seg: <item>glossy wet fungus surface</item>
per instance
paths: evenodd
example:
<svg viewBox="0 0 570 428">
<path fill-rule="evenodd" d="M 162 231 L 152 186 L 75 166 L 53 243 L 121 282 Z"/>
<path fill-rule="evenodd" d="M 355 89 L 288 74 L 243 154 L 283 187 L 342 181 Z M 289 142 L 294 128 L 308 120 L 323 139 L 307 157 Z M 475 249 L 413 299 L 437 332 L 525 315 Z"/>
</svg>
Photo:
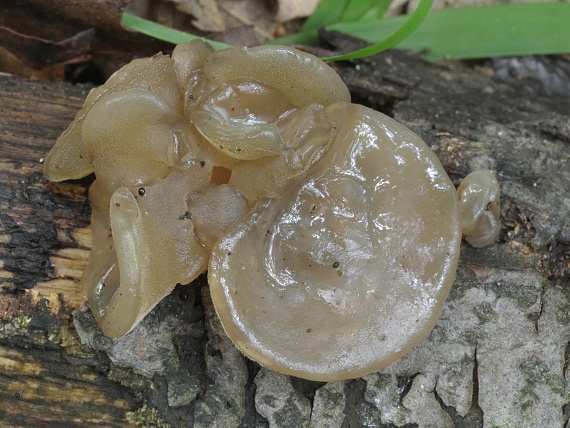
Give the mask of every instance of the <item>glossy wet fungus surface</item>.
<svg viewBox="0 0 570 428">
<path fill-rule="evenodd" d="M 96 177 L 91 189 L 93 249 L 80 285 L 95 317 L 107 337 L 119 337 L 128 333 L 178 283 L 188 283 L 207 270 L 214 305 L 227 334 L 245 355 L 279 372 L 309 379 L 327 381 L 358 377 L 377 370 L 398 359 L 425 338 L 434 326 L 454 280 L 462 233 L 474 247 L 493 243 L 498 233 L 499 185 L 490 171 L 477 171 L 465 178 L 457 193 L 434 153 L 415 133 L 385 115 L 350 102 L 350 94 L 338 75 L 317 57 L 286 47 L 236 48 L 213 52 L 207 44 L 196 41 L 178 45 L 172 54 L 136 60 L 116 72 L 104 85 L 92 91 L 78 115 L 45 159 L 45 177 L 54 181 L 80 178 L 94 172 Z"/>
</svg>

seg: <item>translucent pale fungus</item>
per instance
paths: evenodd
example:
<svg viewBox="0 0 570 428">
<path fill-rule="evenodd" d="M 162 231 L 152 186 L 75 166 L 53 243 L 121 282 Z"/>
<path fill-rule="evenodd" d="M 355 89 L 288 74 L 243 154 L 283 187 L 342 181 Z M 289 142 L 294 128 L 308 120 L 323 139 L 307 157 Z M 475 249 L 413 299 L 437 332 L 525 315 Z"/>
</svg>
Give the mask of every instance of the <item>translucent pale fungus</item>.
<svg viewBox="0 0 570 428">
<path fill-rule="evenodd" d="M 360 106 L 340 103 L 330 107 L 327 113 L 337 130 L 325 155 L 316 162 L 301 184 L 277 198 L 265 202 L 233 226 L 214 248 L 210 263 L 209 281 L 217 311 L 229 335 L 245 354 L 267 366 L 288 374 L 320 380 L 330 380 L 357 377 L 379 369 L 398 358 L 424 339 L 435 324 L 454 278 L 461 235 L 458 218 L 458 203 L 453 186 L 433 152 L 412 132 L 384 115 Z"/>
<path fill-rule="evenodd" d="M 478 170 L 468 175 L 462 182 L 458 188 L 457 191 L 460 202 L 460 219 L 462 230 L 466 240 L 474 247 L 483 247 L 494 243 L 499 233 L 500 229 L 499 219 L 500 213 L 500 187 L 493 173 L 488 170 Z"/>
<path fill-rule="evenodd" d="M 310 379 L 330 381 L 361 376 L 386 366 L 422 341 L 435 325 L 454 279 L 462 233 L 474 247 L 494 242 L 500 228 L 498 183 L 489 171 L 479 171 L 466 177 L 457 193 L 436 156 L 417 135 L 383 114 L 351 103 L 348 90 L 337 74 L 319 59 L 287 47 L 263 47 L 214 52 L 205 44 L 197 40 L 177 46 L 171 57 L 163 55 L 137 60 L 115 73 L 105 85 L 92 91 L 75 120 L 62 135 L 46 159 L 44 175 L 55 182 L 96 173 L 91 190 L 93 248 L 81 287 L 105 335 L 116 338 L 127 333 L 178 283 L 188 283 L 207 270 L 215 308 L 228 335 L 245 355 L 277 371 Z"/>
</svg>

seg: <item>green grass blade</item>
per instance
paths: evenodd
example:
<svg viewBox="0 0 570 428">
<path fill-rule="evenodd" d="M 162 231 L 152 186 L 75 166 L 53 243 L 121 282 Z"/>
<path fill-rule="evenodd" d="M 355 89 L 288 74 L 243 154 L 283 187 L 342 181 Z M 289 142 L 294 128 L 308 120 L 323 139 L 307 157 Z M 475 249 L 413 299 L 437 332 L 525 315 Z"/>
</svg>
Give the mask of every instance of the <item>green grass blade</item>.
<svg viewBox="0 0 570 428">
<path fill-rule="evenodd" d="M 389 8 L 393 0 L 349 0 L 344 12 L 339 22 L 352 22 L 370 19 L 381 19 Z"/>
<path fill-rule="evenodd" d="M 349 0 L 339 22 L 352 22 L 360 20 L 366 13 L 375 7 L 375 3 L 379 2 L 376 0 Z"/>
<path fill-rule="evenodd" d="M 421 0 L 417 8 L 410 16 L 405 16 L 401 25 L 385 38 L 379 38 L 374 41 L 382 40 L 368 47 L 346 54 L 325 58 L 322 60 L 335 61 L 353 59 L 369 56 L 393 47 L 397 45 L 410 36 L 422 23 L 428 14 L 434 0 Z M 341 23 L 333 25 L 329 28 L 334 28 L 340 25 L 362 25 L 371 21 L 364 21 L 355 23 Z M 382 24 L 385 20 L 373 21 L 373 24 L 377 26 Z"/>
<path fill-rule="evenodd" d="M 223 43 L 217 42 L 201 37 L 193 35 L 177 30 L 165 26 L 127 13 L 123 13 L 121 23 L 125 27 L 139 32 L 160 40 L 166 41 L 175 44 L 196 39 L 200 39 L 211 45 L 216 50 L 221 50 L 232 47 L 232 46 Z"/>
<path fill-rule="evenodd" d="M 317 31 L 319 29 L 327 25 L 339 22 L 350 0 L 322 0 L 311 15 L 307 19 L 301 28 L 301 32 Z"/>
<path fill-rule="evenodd" d="M 357 21 L 363 19 L 372 19 L 383 16 L 392 2 L 392 0 L 322 0 L 317 7 L 311 16 L 309 16 L 298 33 L 293 34 L 280 38 L 266 41 L 267 44 L 296 44 L 313 45 L 317 43 L 318 39 L 318 30 L 329 25 L 345 22 Z"/>
<path fill-rule="evenodd" d="M 534 3 L 530 4 L 508 4 L 478 7 L 470 7 L 433 11 L 410 37 L 400 43 L 397 48 L 409 49 L 423 54 L 425 58 L 432 60 L 440 60 L 445 58 L 456 59 L 565 53 L 570 52 L 570 3 Z M 397 17 L 376 21 L 366 21 L 355 23 L 340 23 L 328 26 L 328 30 L 336 30 L 373 43 L 384 39 L 404 23 L 407 17 Z"/>
<path fill-rule="evenodd" d="M 392 0 L 383 0 L 381 1 L 380 1 L 378 6 L 374 17 L 377 19 L 382 19 L 390 7 L 392 3 Z"/>
</svg>

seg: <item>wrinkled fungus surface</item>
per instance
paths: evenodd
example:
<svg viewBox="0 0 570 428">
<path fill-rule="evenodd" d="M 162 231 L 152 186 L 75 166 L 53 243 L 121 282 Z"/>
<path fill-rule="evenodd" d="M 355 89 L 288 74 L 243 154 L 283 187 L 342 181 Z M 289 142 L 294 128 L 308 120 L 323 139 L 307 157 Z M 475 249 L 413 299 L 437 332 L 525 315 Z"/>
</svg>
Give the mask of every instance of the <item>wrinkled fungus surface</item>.
<svg viewBox="0 0 570 428">
<path fill-rule="evenodd" d="M 492 173 L 483 170 L 465 178 L 457 193 L 436 156 L 416 134 L 381 113 L 351 103 L 348 90 L 337 74 L 319 59 L 287 47 L 263 47 L 215 52 L 199 40 L 178 45 L 171 56 L 161 55 L 134 61 L 115 73 L 106 84 L 92 91 L 78 115 L 46 157 L 44 176 L 53 181 L 79 178 L 94 172 L 96 177 L 91 189 L 93 247 L 81 285 L 92 311 L 106 336 L 119 337 L 127 333 L 178 283 L 188 283 L 207 270 L 214 305 L 228 335 L 245 355 L 277 371 L 305 378 L 330 381 L 361 376 L 381 368 L 403 355 L 427 336 L 437 320 L 454 279 L 462 233 L 476 247 L 494 242 L 499 229 L 499 187 Z"/>
</svg>

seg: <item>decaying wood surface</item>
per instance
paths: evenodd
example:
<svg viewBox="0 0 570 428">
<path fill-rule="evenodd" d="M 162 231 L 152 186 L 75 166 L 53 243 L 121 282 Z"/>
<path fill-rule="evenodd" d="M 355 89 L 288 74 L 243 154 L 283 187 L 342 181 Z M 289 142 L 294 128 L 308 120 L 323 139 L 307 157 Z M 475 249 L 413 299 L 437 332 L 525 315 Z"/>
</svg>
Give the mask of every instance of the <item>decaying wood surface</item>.
<svg viewBox="0 0 570 428">
<path fill-rule="evenodd" d="M 362 379 L 326 385 L 278 376 L 244 359 L 226 339 L 215 318 L 203 281 L 187 288 L 179 287 L 134 333 L 141 349 L 136 349 L 136 341 L 111 341 L 101 336 L 86 310 L 77 311 L 75 325 L 71 313 L 83 304 L 77 282 L 85 266 L 90 245 L 89 210 L 86 198 L 89 179 L 71 183 L 49 184 L 42 178 L 42 159 L 79 108 L 89 90 L 65 84 L 41 83 L 1 74 L 0 83 L 0 323 L 0 426 L 127 426 L 134 423 L 181 426 L 348 426 L 416 426 L 426 422 L 426 413 L 439 422 L 432 426 L 491 426 L 502 417 L 490 402 L 497 392 L 489 384 L 491 357 L 484 331 L 460 337 L 466 347 L 466 404 L 462 407 L 434 384 L 420 401 L 411 398 L 421 378 L 427 386 L 432 372 L 411 368 L 425 345 L 388 371 Z M 504 193 L 502 212 L 503 229 L 497 245 L 479 251 L 463 245 L 462 263 L 449 305 L 451 314 L 468 289 L 518 297 L 524 307 L 522 321 L 540 339 L 539 331 L 551 310 L 548 289 L 569 296 L 570 186 L 570 103 L 566 97 L 544 97 L 494 80 L 482 72 L 458 65 L 431 65 L 405 53 L 391 52 L 360 62 L 336 64 L 357 102 L 370 105 L 391 115 L 416 131 L 433 147 L 456 185 L 471 169 L 486 167 L 496 170 Z M 562 350 L 559 360 L 540 366 L 560 384 L 552 420 L 538 411 L 534 417 L 565 423 L 564 405 L 570 401 L 565 373 L 567 362 L 564 353 L 570 333 L 557 336 Z M 506 290 L 502 281 L 486 282 L 489 278 L 515 275 L 538 280 L 537 299 L 516 296 L 523 288 Z M 373 397 L 386 379 L 393 383 L 401 419 L 390 419 Z M 477 313 L 482 327 L 501 314 L 497 299 L 483 306 L 489 312 Z M 173 310 L 188 308 L 184 333 L 171 327 Z M 529 362 L 541 361 L 539 345 L 530 345 L 527 353 Z M 329 42 L 346 49 L 350 42 L 329 34 Z M 164 339 L 164 347 L 154 353 L 144 345 Z M 539 403 L 550 398 L 538 389 L 533 391 Z M 443 362 L 438 366 L 442 377 L 452 369 Z M 449 317 L 435 331 L 449 331 Z M 168 362 L 154 361 L 156 355 L 168 356 Z M 426 347 L 440 339 L 429 337 Z"/>
<path fill-rule="evenodd" d="M 110 366 L 103 360 L 95 360 L 95 354 L 80 344 L 71 324 L 71 312 L 84 302 L 76 284 L 86 263 L 90 244 L 89 219 L 85 185 L 65 183 L 54 188 L 42 177 L 42 159 L 71 120 L 88 92 L 74 86 L 35 82 L 20 78 L 2 75 L 0 81 L 0 349 L 0 426 L 127 426 L 126 412 L 139 408 L 140 402 L 124 388 L 106 377 Z"/>
</svg>

